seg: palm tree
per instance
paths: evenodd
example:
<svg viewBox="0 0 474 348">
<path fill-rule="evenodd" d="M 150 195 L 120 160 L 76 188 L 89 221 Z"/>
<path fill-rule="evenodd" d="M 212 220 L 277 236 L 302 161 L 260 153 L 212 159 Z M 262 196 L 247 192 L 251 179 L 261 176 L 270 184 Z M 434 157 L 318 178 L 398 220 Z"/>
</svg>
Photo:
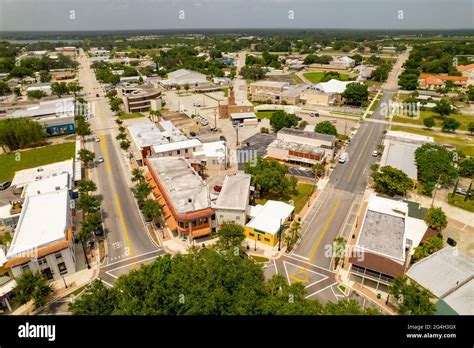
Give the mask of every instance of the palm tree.
<svg viewBox="0 0 474 348">
<path fill-rule="evenodd" d="M 32 300 L 33 300 L 36 308 L 43 307 L 46 303 L 47 297 L 54 291 L 53 287 L 44 276 L 41 272 L 32 273 L 31 271 L 24 271 L 20 276 L 16 278 L 16 287 L 14 288 L 15 296 L 14 300 L 20 304 L 24 304 Z"/>
<path fill-rule="evenodd" d="M 82 180 L 77 184 L 78 189 L 80 194 L 89 194 L 90 192 L 94 192 L 97 190 L 97 186 L 94 181 L 86 179 Z"/>
<path fill-rule="evenodd" d="M 86 215 L 98 212 L 101 204 L 98 198 L 92 195 L 86 194 L 82 194 L 79 199 L 78 205 L 78 209 L 82 210 Z"/>
<path fill-rule="evenodd" d="M 132 171 L 132 176 L 131 181 L 135 183 L 144 181 L 145 179 L 144 174 L 143 176 L 144 171 L 140 168 L 134 168 Z"/>
<path fill-rule="evenodd" d="M 145 219 L 145 221 L 152 221 L 154 224 L 156 221 L 156 219 L 162 216 L 162 207 L 153 199 L 146 199 L 143 204 L 142 211 L 144 215 Z"/>
<path fill-rule="evenodd" d="M 151 118 L 152 116 L 152 121 L 155 122 L 155 123 L 160 121 L 161 116 L 161 112 L 158 110 L 151 110 L 150 113 Z"/>
<path fill-rule="evenodd" d="M 295 221 L 292 225 L 290 229 L 288 234 L 285 237 L 285 241 L 287 246 L 287 250 L 290 251 L 296 243 L 299 237 L 299 231 L 301 227 L 300 223 Z"/>
</svg>

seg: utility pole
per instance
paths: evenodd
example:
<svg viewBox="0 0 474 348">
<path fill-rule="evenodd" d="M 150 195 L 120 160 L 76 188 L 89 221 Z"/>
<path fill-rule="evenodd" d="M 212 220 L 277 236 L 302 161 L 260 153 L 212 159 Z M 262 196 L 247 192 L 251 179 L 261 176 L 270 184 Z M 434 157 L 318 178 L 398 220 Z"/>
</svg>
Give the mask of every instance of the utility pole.
<svg viewBox="0 0 474 348">
<path fill-rule="evenodd" d="M 239 144 L 239 124 L 236 124 L 235 129 L 236 127 L 236 135 L 237 137 L 236 142 L 236 146 L 240 145 Z"/>
<path fill-rule="evenodd" d="M 441 174 L 440 174 L 436 183 L 434 189 L 431 205 L 432 208 L 434 205 L 435 198 L 437 190 L 441 176 Z"/>
<path fill-rule="evenodd" d="M 217 113 L 215 109 L 214 112 L 214 129 L 217 130 Z"/>
</svg>

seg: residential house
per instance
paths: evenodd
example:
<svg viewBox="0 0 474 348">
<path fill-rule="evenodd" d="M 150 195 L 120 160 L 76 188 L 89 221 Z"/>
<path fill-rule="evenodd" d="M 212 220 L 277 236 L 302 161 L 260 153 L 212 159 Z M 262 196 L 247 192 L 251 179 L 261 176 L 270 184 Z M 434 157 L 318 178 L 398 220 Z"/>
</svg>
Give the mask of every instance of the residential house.
<svg viewBox="0 0 474 348">
<path fill-rule="evenodd" d="M 235 175 L 228 175 L 225 177 L 223 185 L 216 202 L 215 207 L 215 213 L 217 224 L 217 230 L 221 226 L 223 222 L 232 222 L 244 226 L 246 225 L 247 212 L 250 201 L 250 192 L 251 174 L 236 173 Z"/>
</svg>

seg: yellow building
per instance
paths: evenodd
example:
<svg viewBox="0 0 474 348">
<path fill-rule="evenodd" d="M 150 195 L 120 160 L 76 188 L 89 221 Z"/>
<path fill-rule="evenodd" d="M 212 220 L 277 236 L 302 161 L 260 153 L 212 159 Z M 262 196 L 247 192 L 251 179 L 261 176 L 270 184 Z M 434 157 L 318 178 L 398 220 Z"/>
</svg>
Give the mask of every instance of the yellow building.
<svg viewBox="0 0 474 348">
<path fill-rule="evenodd" d="M 263 205 L 258 205 L 252 208 L 250 214 L 252 218 L 249 223 L 245 226 L 245 233 L 246 237 L 266 244 L 271 246 L 275 246 L 279 239 L 279 232 L 283 230 L 283 225 L 292 218 L 292 214 L 294 210 L 294 206 L 282 202 L 269 200 Z"/>
</svg>

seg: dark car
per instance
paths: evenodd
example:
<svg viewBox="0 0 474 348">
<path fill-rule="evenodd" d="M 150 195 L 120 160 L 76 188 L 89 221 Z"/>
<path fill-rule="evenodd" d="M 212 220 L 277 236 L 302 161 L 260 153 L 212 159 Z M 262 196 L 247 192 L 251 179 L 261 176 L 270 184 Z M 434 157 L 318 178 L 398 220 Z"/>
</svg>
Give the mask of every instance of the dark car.
<svg viewBox="0 0 474 348">
<path fill-rule="evenodd" d="M 196 135 L 196 133 L 194 132 L 190 132 L 190 136 L 193 137 L 197 136 Z"/>
<path fill-rule="evenodd" d="M 98 237 L 100 237 L 104 235 L 104 231 L 102 225 L 99 225 L 94 232 L 94 234 Z"/>
<path fill-rule="evenodd" d="M 225 136 L 221 135 L 219 138 L 220 140 L 225 142 L 226 140 Z"/>
<path fill-rule="evenodd" d="M 222 186 L 218 185 L 216 185 L 213 187 L 214 191 L 219 192 L 221 192 L 222 188 Z"/>
<path fill-rule="evenodd" d="M 100 96 L 97 92 L 96 97 L 100 97 Z"/>
<path fill-rule="evenodd" d="M 10 188 L 11 183 L 12 182 L 7 181 L 5 182 L 0 183 L 0 190 L 6 190 L 9 186 Z"/>
<path fill-rule="evenodd" d="M 297 115 L 296 118 L 299 122 L 300 121 L 304 119 L 302 117 Z"/>
</svg>

